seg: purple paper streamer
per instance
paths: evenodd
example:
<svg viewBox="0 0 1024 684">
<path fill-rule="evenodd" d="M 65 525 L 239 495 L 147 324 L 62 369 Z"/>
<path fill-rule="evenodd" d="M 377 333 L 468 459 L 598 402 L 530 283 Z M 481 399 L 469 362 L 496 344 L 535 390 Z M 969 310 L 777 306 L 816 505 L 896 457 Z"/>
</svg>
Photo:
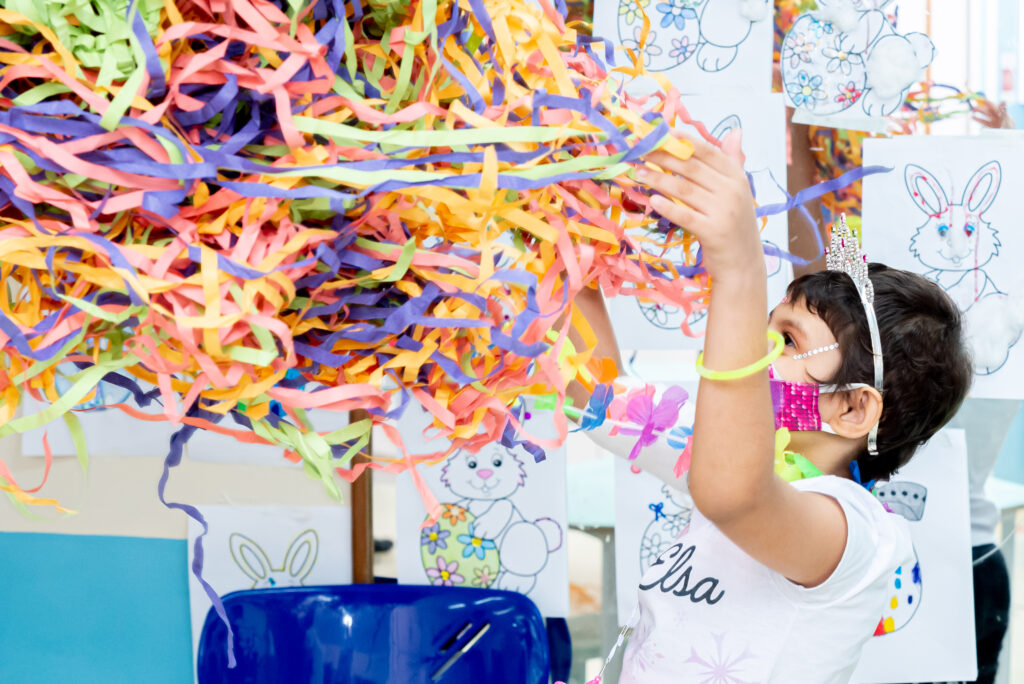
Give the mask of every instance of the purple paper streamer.
<svg viewBox="0 0 1024 684">
<path fill-rule="evenodd" d="M 219 595 L 203 577 L 204 553 L 202 540 L 209 530 L 209 526 L 201 512 L 195 506 L 174 502 L 168 502 L 165 497 L 165 491 L 171 468 L 180 465 L 182 458 L 184 445 L 197 429 L 194 425 L 184 425 L 171 436 L 169 452 L 165 460 L 162 474 L 158 484 L 158 495 L 160 500 L 167 508 L 180 510 L 201 525 L 203 530 L 194 540 L 192 572 L 210 600 L 216 613 L 227 629 L 227 645 L 228 667 L 233 669 L 236 665 L 234 650 L 234 633 Z M 219 422 L 224 416 L 193 407 L 186 415 L 207 419 L 213 423 Z"/>
</svg>

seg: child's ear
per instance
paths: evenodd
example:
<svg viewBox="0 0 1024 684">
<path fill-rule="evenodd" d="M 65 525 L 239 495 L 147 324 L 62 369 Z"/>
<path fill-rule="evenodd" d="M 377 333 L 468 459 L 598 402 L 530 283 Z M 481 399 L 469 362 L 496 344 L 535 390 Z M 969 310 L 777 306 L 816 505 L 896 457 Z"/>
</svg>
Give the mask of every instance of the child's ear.
<svg viewBox="0 0 1024 684">
<path fill-rule="evenodd" d="M 880 419 L 883 405 L 882 395 L 875 387 L 859 387 L 844 394 L 836 411 L 829 423 L 832 428 L 839 436 L 852 439 L 858 439 L 866 436 Z"/>
</svg>

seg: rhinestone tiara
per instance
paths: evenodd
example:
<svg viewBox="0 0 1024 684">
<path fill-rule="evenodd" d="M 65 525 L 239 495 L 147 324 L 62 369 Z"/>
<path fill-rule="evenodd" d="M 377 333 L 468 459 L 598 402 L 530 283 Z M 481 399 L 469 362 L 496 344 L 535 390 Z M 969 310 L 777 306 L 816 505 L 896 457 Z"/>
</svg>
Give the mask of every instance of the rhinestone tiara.
<svg viewBox="0 0 1024 684">
<path fill-rule="evenodd" d="M 867 303 L 873 305 L 874 293 L 873 285 L 869 279 L 867 257 L 861 252 L 856 236 L 847 224 L 845 214 L 841 214 L 838 227 L 833 227 L 830 238 L 830 244 L 826 252 L 826 266 L 828 270 L 844 272 L 850 276 L 858 290 L 863 296 Z"/>
<path fill-rule="evenodd" d="M 881 340 L 877 319 L 873 305 L 874 291 L 873 285 L 869 278 L 868 258 L 861 252 L 856 236 L 847 224 L 845 214 L 841 214 L 838 226 L 833 226 L 830 237 L 830 245 L 826 252 L 826 269 L 845 273 L 850 276 L 861 298 L 867 320 L 871 343 L 874 372 L 874 387 L 881 393 L 883 389 L 883 377 L 884 371 Z M 868 436 L 868 450 L 870 454 L 877 455 L 877 437 L 879 425 L 875 423 Z"/>
</svg>

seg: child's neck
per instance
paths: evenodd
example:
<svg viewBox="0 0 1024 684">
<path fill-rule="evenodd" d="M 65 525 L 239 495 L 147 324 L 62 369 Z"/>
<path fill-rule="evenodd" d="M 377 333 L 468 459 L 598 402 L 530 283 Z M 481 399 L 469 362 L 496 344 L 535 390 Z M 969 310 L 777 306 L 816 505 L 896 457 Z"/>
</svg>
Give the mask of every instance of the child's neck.
<svg viewBox="0 0 1024 684">
<path fill-rule="evenodd" d="M 858 452 L 857 444 L 851 440 L 822 432 L 800 431 L 792 431 L 788 450 L 798 453 L 809 460 L 825 475 L 833 475 L 847 479 L 851 478 L 849 466 Z"/>
</svg>

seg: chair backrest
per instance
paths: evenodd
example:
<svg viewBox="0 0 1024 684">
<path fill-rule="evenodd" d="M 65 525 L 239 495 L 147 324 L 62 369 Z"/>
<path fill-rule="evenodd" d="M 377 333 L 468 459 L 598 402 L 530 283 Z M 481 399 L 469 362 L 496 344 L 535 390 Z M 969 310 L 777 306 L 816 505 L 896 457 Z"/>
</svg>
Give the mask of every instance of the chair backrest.
<svg viewBox="0 0 1024 684">
<path fill-rule="evenodd" d="M 547 684 L 549 667 L 548 641 L 541 615 L 531 600 L 518 593 L 487 589 L 394 585 L 349 585 L 252 590 L 232 593 L 222 598 L 235 635 L 236 668 L 227 667 L 226 628 L 211 609 L 204 624 L 197 659 L 198 683 L 354 683 L 450 684 L 475 681 L 491 684 Z"/>
</svg>

